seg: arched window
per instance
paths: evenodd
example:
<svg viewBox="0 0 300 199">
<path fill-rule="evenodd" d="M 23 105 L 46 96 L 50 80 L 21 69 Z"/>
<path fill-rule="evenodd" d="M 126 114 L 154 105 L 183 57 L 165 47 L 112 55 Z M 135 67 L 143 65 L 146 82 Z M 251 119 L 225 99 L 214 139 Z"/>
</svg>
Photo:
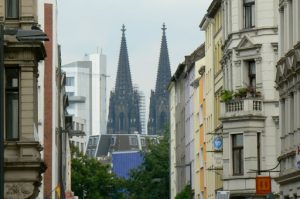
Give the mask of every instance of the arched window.
<svg viewBox="0 0 300 199">
<path fill-rule="evenodd" d="M 166 113 L 165 112 L 161 112 L 160 114 L 159 127 L 160 128 L 164 128 L 166 125 Z"/>
<path fill-rule="evenodd" d="M 119 115 L 119 128 L 120 130 L 124 130 L 125 126 L 124 118 L 124 114 L 122 111 Z"/>
</svg>

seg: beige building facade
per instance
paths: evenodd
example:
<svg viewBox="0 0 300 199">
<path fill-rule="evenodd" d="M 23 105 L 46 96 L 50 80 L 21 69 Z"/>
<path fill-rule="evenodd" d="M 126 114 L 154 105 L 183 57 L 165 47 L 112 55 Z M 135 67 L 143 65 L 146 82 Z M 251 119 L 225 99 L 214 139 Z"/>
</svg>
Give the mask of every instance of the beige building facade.
<svg viewBox="0 0 300 199">
<path fill-rule="evenodd" d="M 222 52 L 221 48 L 223 44 L 222 35 L 223 12 L 221 8 L 221 0 L 214 0 L 210 5 L 205 16 L 201 22 L 200 27 L 202 31 L 205 31 L 205 51 L 206 62 L 204 75 L 205 81 L 204 91 L 205 105 L 204 127 L 206 150 L 205 175 L 207 190 L 207 198 L 210 199 L 216 198 L 216 194 L 218 190 L 222 190 L 223 185 L 222 180 L 222 148 L 216 148 L 215 144 L 215 140 L 222 141 L 222 125 L 219 119 L 220 115 L 220 98 L 223 87 L 223 75 L 220 62 L 222 56 Z"/>
<path fill-rule="evenodd" d="M 41 152 L 43 149 L 39 141 L 37 130 L 38 123 L 37 106 L 37 90 L 38 62 L 42 60 L 46 57 L 46 52 L 43 43 L 34 38 L 25 42 L 17 39 L 16 35 L 17 31 L 28 31 L 27 33 L 32 33 L 32 26 L 37 25 L 37 0 L 17 1 L 6 1 L 2 0 L 0 3 L 0 20 L 4 25 L 5 32 L 4 41 L 4 76 L 5 82 L 3 90 L 4 92 L 4 115 L 5 120 L 4 127 L 5 150 L 4 159 L 5 157 L 4 178 L 5 183 L 4 190 L 4 198 L 12 198 L 16 199 L 23 198 L 35 198 L 39 192 L 39 188 L 41 181 L 41 174 L 45 171 L 46 166 L 41 158 Z M 7 35 L 8 29 L 14 30 L 16 34 L 11 35 Z"/>
</svg>

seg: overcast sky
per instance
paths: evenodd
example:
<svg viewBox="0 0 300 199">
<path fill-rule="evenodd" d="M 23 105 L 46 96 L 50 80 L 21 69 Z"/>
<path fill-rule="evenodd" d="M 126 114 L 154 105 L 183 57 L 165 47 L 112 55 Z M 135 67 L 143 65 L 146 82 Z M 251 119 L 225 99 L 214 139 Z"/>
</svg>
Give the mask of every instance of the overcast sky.
<svg viewBox="0 0 300 199">
<path fill-rule="evenodd" d="M 121 38 L 121 27 L 124 23 L 127 29 L 126 35 L 131 71 L 133 83 L 138 85 L 141 90 L 145 93 L 146 99 L 146 107 L 148 110 L 149 102 L 150 90 L 155 88 L 156 75 L 158 64 L 159 54 L 162 32 L 161 27 L 165 21 L 167 28 L 166 32 L 172 73 L 174 73 L 179 63 L 183 61 L 185 56 L 193 52 L 204 40 L 204 33 L 200 31 L 199 25 L 211 1 L 212 0 L 58 0 L 58 36 L 59 42 L 62 46 L 62 62 L 65 64 L 83 59 L 84 54 L 94 53 L 102 50 L 103 54 L 107 55 L 107 72 L 110 77 L 108 80 L 108 93 L 114 86 L 116 75 Z"/>
</svg>

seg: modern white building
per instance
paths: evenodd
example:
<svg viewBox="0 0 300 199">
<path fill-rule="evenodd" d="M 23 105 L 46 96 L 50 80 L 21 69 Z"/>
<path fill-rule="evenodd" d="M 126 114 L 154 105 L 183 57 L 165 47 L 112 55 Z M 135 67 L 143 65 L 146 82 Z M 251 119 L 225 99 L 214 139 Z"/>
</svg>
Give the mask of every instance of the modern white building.
<svg viewBox="0 0 300 199">
<path fill-rule="evenodd" d="M 91 95 L 92 91 L 92 85 L 91 87 L 92 82 L 91 78 L 92 70 L 92 61 L 79 61 L 68 64 L 62 66 L 62 70 L 66 72 L 66 89 L 69 101 L 68 114 L 81 119 L 85 121 L 83 129 L 87 136 L 92 134 L 92 124 L 91 126 L 92 120 L 92 99 Z"/>
<path fill-rule="evenodd" d="M 277 89 L 279 91 L 280 99 L 280 138 L 278 146 L 281 146 L 281 150 L 278 158 L 281 168 L 279 176 L 276 180 L 280 185 L 280 199 L 299 198 L 300 192 L 300 113 L 300 80 L 300 27 L 300 0 L 279 0 L 279 17 L 280 21 L 279 26 L 279 36 L 280 40 L 279 45 L 279 59 L 277 63 L 277 73 L 276 77 Z"/>
<path fill-rule="evenodd" d="M 106 134 L 106 116 L 107 118 L 106 109 L 106 77 L 107 79 L 106 70 L 106 56 L 102 54 L 96 53 L 94 54 L 86 55 L 83 61 L 78 61 L 68 64 L 62 66 L 62 68 L 66 73 L 67 77 L 66 81 L 66 90 L 68 94 L 69 98 L 70 105 L 68 108 L 68 113 L 84 120 L 85 120 L 84 130 L 86 133 L 86 135 Z"/>
<path fill-rule="evenodd" d="M 94 135 L 101 133 L 99 134 L 106 134 L 106 119 L 107 115 L 106 98 L 107 94 L 106 93 L 106 80 L 107 76 L 106 71 L 106 56 L 103 54 L 96 53 L 88 55 L 87 55 L 85 59 L 87 59 L 92 62 L 91 75 L 91 79 L 92 93 L 91 92 L 92 99 L 92 121 L 91 119 L 92 133 Z"/>
<path fill-rule="evenodd" d="M 277 22 L 278 14 L 278 0 L 224 0 L 222 4 L 224 11 L 223 33 L 224 35 L 224 53 L 222 61 L 222 65 L 224 78 L 224 89 L 228 91 L 233 91 L 234 95 L 229 92 L 225 95 L 222 95 L 223 100 L 222 104 L 221 117 L 223 128 L 223 189 L 230 192 L 230 197 L 247 198 L 255 198 L 261 196 L 256 195 L 256 176 L 262 176 L 271 177 L 271 192 L 278 193 L 279 187 L 274 178 L 278 176 L 278 172 L 272 172 L 279 170 L 277 157 L 280 149 L 278 142 L 279 133 L 278 120 L 279 111 L 278 94 L 275 89 L 275 81 L 277 55 L 278 51 L 278 26 Z"/>
</svg>

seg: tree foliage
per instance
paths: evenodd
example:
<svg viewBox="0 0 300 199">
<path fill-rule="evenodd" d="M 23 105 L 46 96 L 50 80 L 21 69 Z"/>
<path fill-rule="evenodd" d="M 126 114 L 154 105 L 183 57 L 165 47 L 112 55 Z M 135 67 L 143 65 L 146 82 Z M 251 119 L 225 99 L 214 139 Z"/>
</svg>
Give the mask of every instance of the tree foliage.
<svg viewBox="0 0 300 199">
<path fill-rule="evenodd" d="M 190 185 L 186 185 L 185 187 L 181 192 L 176 195 L 175 199 L 187 199 L 191 198 L 191 196 L 192 192 L 191 187 Z"/>
<path fill-rule="evenodd" d="M 112 198 L 112 196 L 117 194 L 120 187 L 124 186 L 122 180 L 115 177 L 110 171 L 110 166 L 101 164 L 99 161 L 94 158 L 91 158 L 81 153 L 75 148 L 72 147 L 72 168 L 71 173 L 72 189 L 79 198 L 84 199 L 101 199 Z"/>
<path fill-rule="evenodd" d="M 158 143 L 152 142 L 149 143 L 148 150 L 143 152 L 144 157 L 144 161 L 142 165 L 136 169 L 132 170 L 130 174 L 130 178 L 127 182 L 128 197 L 132 199 L 169 199 L 169 138 L 168 133 L 164 133 L 166 134 Z"/>
</svg>

